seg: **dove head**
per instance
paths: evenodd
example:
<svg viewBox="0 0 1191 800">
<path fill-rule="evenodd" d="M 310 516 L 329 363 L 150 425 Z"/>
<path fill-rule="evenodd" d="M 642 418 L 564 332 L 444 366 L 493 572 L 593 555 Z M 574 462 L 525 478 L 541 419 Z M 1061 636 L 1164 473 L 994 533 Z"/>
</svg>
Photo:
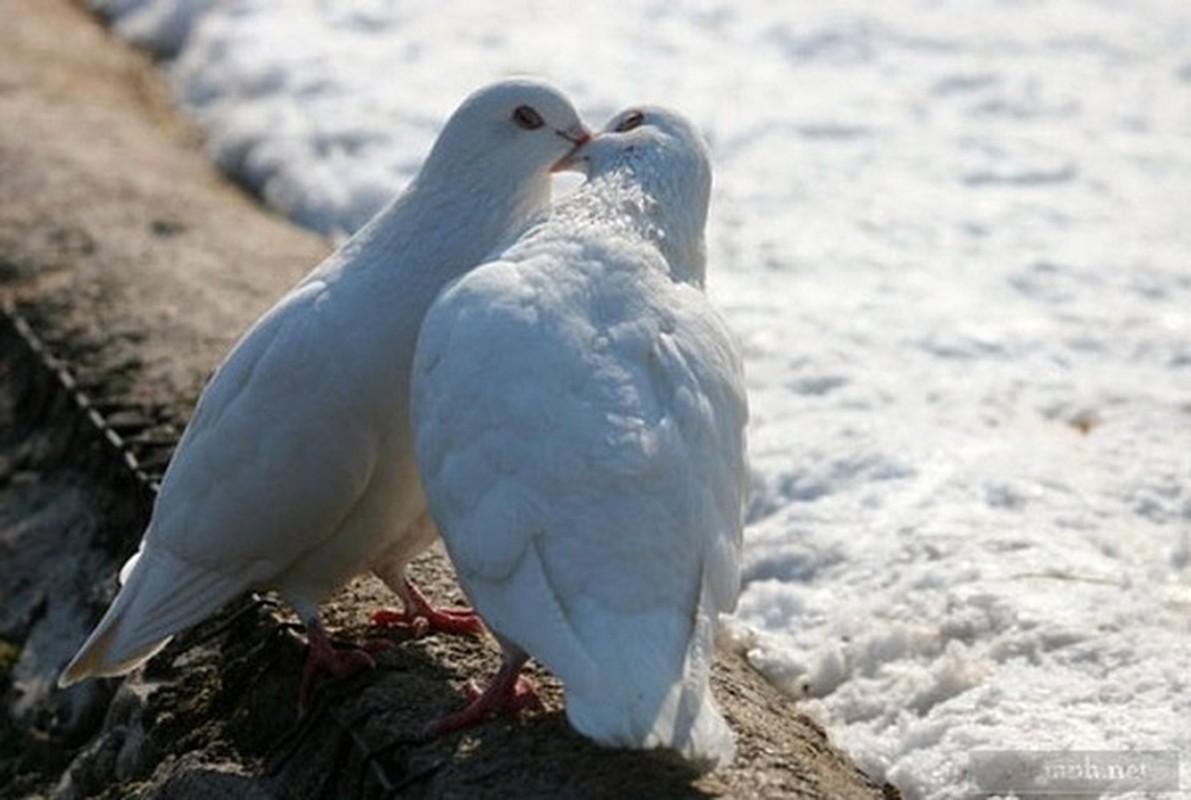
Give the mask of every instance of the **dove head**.
<svg viewBox="0 0 1191 800">
<path fill-rule="evenodd" d="M 586 173 L 589 182 L 596 183 L 604 179 L 639 189 L 646 199 L 644 210 L 655 229 L 655 237 L 675 277 L 702 286 L 704 273 L 704 232 L 710 196 L 711 172 L 708 148 L 693 123 L 677 112 L 659 107 L 644 106 L 626 109 L 614 116 L 600 133 L 569 157 L 572 166 Z"/>
<path fill-rule="evenodd" d="M 491 196 L 508 198 L 514 206 L 522 206 L 535 212 L 549 200 L 550 173 L 591 136 L 572 104 L 558 89 L 541 81 L 525 78 L 515 78 L 500 81 L 480 89 L 469 96 L 449 118 L 424 165 L 417 182 L 437 188 L 455 187 L 473 197 Z"/>
</svg>

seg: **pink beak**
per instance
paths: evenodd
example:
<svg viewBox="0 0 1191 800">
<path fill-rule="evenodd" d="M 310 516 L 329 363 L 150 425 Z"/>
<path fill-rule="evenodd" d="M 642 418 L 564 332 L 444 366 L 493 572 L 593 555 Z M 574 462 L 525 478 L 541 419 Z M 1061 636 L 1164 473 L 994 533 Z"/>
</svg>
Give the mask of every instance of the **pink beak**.
<svg viewBox="0 0 1191 800">
<path fill-rule="evenodd" d="M 592 134 L 586 127 L 581 124 L 577 124 L 566 131 L 558 131 L 560 136 L 573 142 L 576 146 L 580 146 L 586 143 L 592 138 Z"/>
<path fill-rule="evenodd" d="M 573 157 L 579 149 L 593 138 L 592 133 L 580 123 L 573 127 L 564 131 L 556 131 L 558 135 L 574 143 L 574 147 L 550 168 L 552 172 L 562 171 L 571 167 L 573 163 Z"/>
</svg>

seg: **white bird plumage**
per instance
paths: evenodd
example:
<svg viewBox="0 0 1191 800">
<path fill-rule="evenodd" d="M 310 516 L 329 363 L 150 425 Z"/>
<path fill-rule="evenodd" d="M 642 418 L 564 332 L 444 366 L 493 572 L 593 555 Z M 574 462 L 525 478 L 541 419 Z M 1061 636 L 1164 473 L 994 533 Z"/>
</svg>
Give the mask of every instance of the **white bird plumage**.
<svg viewBox="0 0 1191 800">
<path fill-rule="evenodd" d="M 734 738 L 710 694 L 709 679 L 717 615 L 735 609 L 747 477 L 744 434 L 747 407 L 738 345 L 703 293 L 703 237 L 711 180 L 707 150 L 690 122 L 670 110 L 646 108 L 624 112 L 578 153 L 589 180 L 512 246 L 447 287 L 426 315 L 415 358 L 412 391 L 414 435 L 427 498 L 465 591 L 505 648 L 505 667 L 484 700 L 513 688 L 509 681 L 529 654 L 545 664 L 565 685 L 567 716 L 578 731 L 603 744 L 642 748 L 667 747 L 706 767 L 725 764 L 734 754 Z"/>
<path fill-rule="evenodd" d="M 448 120 L 418 175 L 385 209 L 281 299 L 242 336 L 206 386 L 166 472 L 139 551 L 124 568 L 120 593 L 61 677 L 62 686 L 89 676 L 122 674 L 143 662 L 178 632 L 202 620 L 247 589 L 274 588 L 296 609 L 310 634 L 312 649 L 329 647 L 319 621 L 318 603 L 353 576 L 372 569 L 410 604 L 412 587 L 404 577 L 406 562 L 434 539 L 416 469 L 408 418 L 409 373 L 422 316 L 440 288 L 518 232 L 548 204 L 551 168 L 589 136 L 572 105 L 556 88 L 530 79 L 509 79 L 472 93 Z"/>
</svg>

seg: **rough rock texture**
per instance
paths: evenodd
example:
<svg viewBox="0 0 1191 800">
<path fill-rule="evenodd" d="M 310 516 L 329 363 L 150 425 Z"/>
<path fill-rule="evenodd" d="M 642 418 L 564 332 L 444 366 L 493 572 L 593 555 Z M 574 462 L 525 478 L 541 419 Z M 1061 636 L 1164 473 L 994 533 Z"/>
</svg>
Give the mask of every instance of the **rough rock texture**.
<svg viewBox="0 0 1191 800">
<path fill-rule="evenodd" d="M 496 668 L 499 655 L 492 641 L 388 634 L 375 670 L 324 688 L 313 711 L 299 721 L 294 705 L 304 648 L 284 608 L 249 597 L 177 640 L 142 671 L 122 681 L 90 681 L 64 692 L 52 688 L 56 674 L 114 593 L 114 571 L 138 540 L 161 468 L 205 378 L 241 329 L 326 251 L 326 244 L 272 216 L 212 172 L 148 63 L 109 40 L 100 26 L 67 0 L 9 0 L 0 32 L 0 303 L 0 497 L 0 796 L 195 798 L 389 796 L 602 796 L 867 797 L 896 795 L 896 789 L 874 785 L 830 745 L 822 730 L 752 671 L 738 653 L 722 654 L 714 687 L 739 738 L 739 755 L 732 767 L 701 778 L 662 754 L 602 750 L 567 728 L 557 682 L 539 672 L 548 708 L 518 719 L 499 719 L 460 735 L 425 742 L 418 733 L 426 720 L 462 704 L 461 685 Z M 327 621 L 347 639 L 366 638 L 368 611 L 391 600 L 377 581 L 359 580 L 328 604 Z M 421 559 L 414 572 L 433 598 L 461 600 L 445 559 L 436 551 Z"/>
</svg>

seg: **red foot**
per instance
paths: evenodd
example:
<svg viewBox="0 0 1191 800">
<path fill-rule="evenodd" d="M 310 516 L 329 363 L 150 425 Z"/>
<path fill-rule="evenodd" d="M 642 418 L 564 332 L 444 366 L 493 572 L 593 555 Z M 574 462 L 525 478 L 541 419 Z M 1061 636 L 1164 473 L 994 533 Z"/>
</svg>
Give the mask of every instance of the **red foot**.
<svg viewBox="0 0 1191 800">
<path fill-rule="evenodd" d="M 399 627 L 409 629 L 415 637 L 420 637 L 432 632 L 438 632 L 456 635 L 479 635 L 483 630 L 483 625 L 473 611 L 462 609 L 437 609 L 431 608 L 415 611 L 391 609 L 377 609 L 370 617 L 371 622 L 377 626 L 387 628 Z"/>
<path fill-rule="evenodd" d="M 318 681 L 325 672 L 337 678 L 346 677 L 364 668 L 373 668 L 376 664 L 368 653 L 361 649 L 353 647 L 338 649 L 331 642 L 318 619 L 306 624 L 309 646 L 309 650 L 302 677 L 299 693 L 299 710 L 302 714 L 310 707 Z"/>
<path fill-rule="evenodd" d="M 465 708 L 431 723 L 427 729 L 428 735 L 436 737 L 474 725 L 497 713 L 506 712 L 515 713 L 522 710 L 543 708 L 543 704 L 532 681 L 518 674 L 526 659 L 522 656 L 511 660 L 507 658 L 487 688 L 482 692 L 470 681 L 464 689 L 470 701 Z"/>
<path fill-rule="evenodd" d="M 457 635 L 480 635 L 484 629 L 480 618 L 470 608 L 435 608 L 412 582 L 407 579 L 404 583 L 404 594 L 405 610 L 379 609 L 370 616 L 373 624 L 382 627 L 400 627 L 409 629 L 417 638 L 432 632 L 439 632 Z"/>
</svg>

